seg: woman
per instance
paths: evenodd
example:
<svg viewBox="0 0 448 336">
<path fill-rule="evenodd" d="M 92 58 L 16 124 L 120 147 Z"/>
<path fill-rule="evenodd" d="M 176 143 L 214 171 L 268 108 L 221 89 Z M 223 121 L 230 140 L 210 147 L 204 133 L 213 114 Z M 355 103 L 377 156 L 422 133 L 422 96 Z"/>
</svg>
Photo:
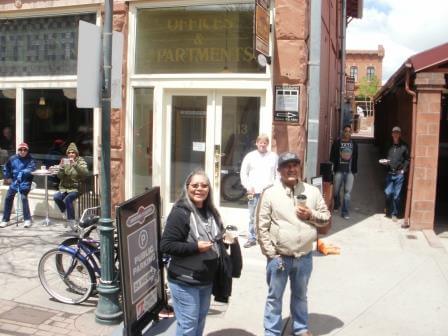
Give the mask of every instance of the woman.
<svg viewBox="0 0 448 336">
<path fill-rule="evenodd" d="M 213 203 L 210 181 L 203 170 L 195 170 L 187 178 L 180 197 L 169 214 L 160 244 L 161 251 L 171 256 L 168 268 L 168 283 L 173 301 L 173 306 L 177 322 L 177 336 L 199 336 L 203 334 L 206 316 L 209 308 L 213 281 L 218 264 L 219 250 L 218 244 L 222 238 L 223 228 L 222 222 L 219 214 Z"/>
<path fill-rule="evenodd" d="M 73 204 L 74 200 L 78 197 L 79 191 L 78 192 L 79 181 L 88 175 L 88 169 L 86 161 L 80 156 L 76 144 L 72 142 L 69 145 L 66 151 L 67 158 L 62 158 L 59 166 L 59 170 L 57 176 L 60 180 L 58 192 L 54 194 L 54 200 L 63 215 L 68 221 L 68 223 L 72 229 L 74 228 L 75 216 L 75 212 Z M 65 210 L 67 212 L 66 218 L 65 216 Z"/>
</svg>

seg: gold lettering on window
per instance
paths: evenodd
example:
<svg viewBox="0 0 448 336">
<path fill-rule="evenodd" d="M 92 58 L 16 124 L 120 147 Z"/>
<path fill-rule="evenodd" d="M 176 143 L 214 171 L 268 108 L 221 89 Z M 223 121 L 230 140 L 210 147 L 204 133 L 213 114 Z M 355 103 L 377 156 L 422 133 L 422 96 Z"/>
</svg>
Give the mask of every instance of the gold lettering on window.
<svg viewBox="0 0 448 336">
<path fill-rule="evenodd" d="M 174 48 L 170 49 L 168 48 L 156 50 L 156 61 L 161 63 L 186 62 L 190 63 L 213 62 L 238 62 L 242 60 L 247 62 L 253 60 L 252 50 L 250 47 L 240 48 L 231 48 L 227 49 L 223 48 L 191 48 Z"/>
</svg>

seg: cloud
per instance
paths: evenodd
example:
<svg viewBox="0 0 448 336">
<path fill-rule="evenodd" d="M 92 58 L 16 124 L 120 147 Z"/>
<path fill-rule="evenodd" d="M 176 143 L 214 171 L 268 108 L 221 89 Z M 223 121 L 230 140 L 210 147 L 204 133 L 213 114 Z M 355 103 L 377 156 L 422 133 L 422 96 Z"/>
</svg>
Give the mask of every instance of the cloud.
<svg viewBox="0 0 448 336">
<path fill-rule="evenodd" d="M 443 43 L 448 42 L 448 21 L 446 17 L 448 12 L 448 1 L 434 0 L 420 1 L 416 0 L 366 0 L 362 19 L 353 19 L 349 24 L 347 30 L 347 49 L 365 49 L 376 50 L 380 43 L 385 47 L 385 56 L 383 60 L 383 83 L 402 65 L 406 59 L 415 54 Z"/>
</svg>

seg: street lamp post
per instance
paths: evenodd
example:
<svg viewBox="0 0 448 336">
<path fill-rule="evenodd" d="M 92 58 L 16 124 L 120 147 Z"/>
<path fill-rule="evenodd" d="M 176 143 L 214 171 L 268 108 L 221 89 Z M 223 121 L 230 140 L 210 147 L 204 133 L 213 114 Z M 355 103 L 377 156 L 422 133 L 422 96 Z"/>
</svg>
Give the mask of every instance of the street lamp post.
<svg viewBox="0 0 448 336">
<path fill-rule="evenodd" d="M 101 214 L 99 230 L 100 234 L 101 253 L 101 278 L 98 287 L 99 299 L 95 314 L 97 322 L 104 324 L 115 324 L 121 322 L 123 314 L 118 300 L 119 294 L 119 288 L 117 284 L 116 270 L 114 268 L 114 239 L 113 235 L 114 231 L 113 222 L 111 218 L 110 157 L 110 129 L 111 97 L 111 71 L 112 49 L 112 24 L 113 0 L 104 0 L 103 46 L 103 74 L 102 97 L 101 138 Z"/>
</svg>

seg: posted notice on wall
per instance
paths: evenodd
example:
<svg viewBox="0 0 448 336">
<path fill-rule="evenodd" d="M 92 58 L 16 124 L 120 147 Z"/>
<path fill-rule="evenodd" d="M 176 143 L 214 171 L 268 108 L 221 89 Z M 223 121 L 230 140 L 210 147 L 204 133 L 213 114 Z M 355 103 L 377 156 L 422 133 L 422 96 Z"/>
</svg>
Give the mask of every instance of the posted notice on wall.
<svg viewBox="0 0 448 336">
<path fill-rule="evenodd" d="M 297 122 L 299 121 L 299 104 L 300 86 L 279 85 L 275 87 L 275 100 L 274 121 Z"/>
</svg>

